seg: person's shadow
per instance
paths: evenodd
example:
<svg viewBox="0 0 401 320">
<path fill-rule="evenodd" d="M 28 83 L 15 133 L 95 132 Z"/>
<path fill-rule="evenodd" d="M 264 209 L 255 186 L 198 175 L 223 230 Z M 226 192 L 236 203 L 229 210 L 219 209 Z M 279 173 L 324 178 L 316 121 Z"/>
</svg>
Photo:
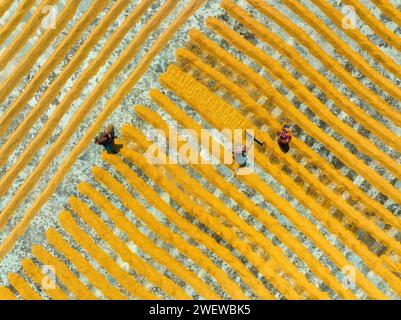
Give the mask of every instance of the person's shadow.
<svg viewBox="0 0 401 320">
<path fill-rule="evenodd" d="M 287 153 L 289 150 L 289 145 L 288 143 L 286 144 L 279 144 L 279 146 L 283 153 Z"/>
<path fill-rule="evenodd" d="M 123 144 L 116 144 L 113 142 L 112 141 L 112 146 L 113 152 L 112 150 L 108 150 L 107 153 L 110 154 L 116 154 L 120 151 L 123 146 Z"/>
</svg>

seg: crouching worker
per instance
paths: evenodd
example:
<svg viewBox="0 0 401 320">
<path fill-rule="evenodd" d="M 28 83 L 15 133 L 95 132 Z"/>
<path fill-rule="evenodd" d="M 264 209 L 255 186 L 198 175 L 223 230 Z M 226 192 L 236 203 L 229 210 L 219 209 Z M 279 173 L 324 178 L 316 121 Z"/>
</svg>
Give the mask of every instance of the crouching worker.
<svg viewBox="0 0 401 320">
<path fill-rule="evenodd" d="M 118 151 L 115 144 L 114 143 L 114 139 L 116 138 L 115 134 L 114 127 L 115 126 L 111 125 L 104 131 L 99 133 L 96 137 L 94 142 L 99 145 L 102 145 L 108 153 L 112 154 L 116 154 Z"/>
<path fill-rule="evenodd" d="M 234 161 L 238 164 L 238 168 L 235 171 L 234 177 L 236 174 L 237 176 L 238 171 L 246 167 L 247 163 L 247 147 L 244 145 L 235 145 L 234 148 L 233 153 L 232 151 Z"/>
<path fill-rule="evenodd" d="M 290 127 L 288 125 L 284 125 L 281 132 L 277 132 L 278 139 L 278 143 L 281 149 L 284 153 L 287 153 L 289 150 L 289 144 L 292 138 L 292 135 Z"/>
</svg>

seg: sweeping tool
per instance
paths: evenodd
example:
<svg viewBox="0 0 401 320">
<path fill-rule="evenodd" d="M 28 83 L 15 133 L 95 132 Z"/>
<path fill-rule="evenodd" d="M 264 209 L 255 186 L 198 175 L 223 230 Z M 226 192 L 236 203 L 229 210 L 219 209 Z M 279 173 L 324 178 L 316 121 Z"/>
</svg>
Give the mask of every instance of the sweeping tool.
<svg viewBox="0 0 401 320">
<path fill-rule="evenodd" d="M 254 136 L 247 132 L 247 130 L 245 130 L 246 135 L 252 138 L 252 144 L 254 140 L 256 142 L 261 146 L 265 145 L 264 144 L 263 142 L 258 139 Z"/>
</svg>

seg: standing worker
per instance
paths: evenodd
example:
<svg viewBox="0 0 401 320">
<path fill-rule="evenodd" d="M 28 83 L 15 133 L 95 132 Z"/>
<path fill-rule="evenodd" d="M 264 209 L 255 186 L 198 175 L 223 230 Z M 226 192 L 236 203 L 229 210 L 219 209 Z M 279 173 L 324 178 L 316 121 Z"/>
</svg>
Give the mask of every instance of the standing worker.
<svg viewBox="0 0 401 320">
<path fill-rule="evenodd" d="M 241 168 L 246 166 L 247 162 L 247 147 L 244 145 L 235 145 L 234 148 L 233 153 L 233 157 L 235 161 L 239 166 Z"/>
<path fill-rule="evenodd" d="M 292 135 L 290 127 L 288 125 L 284 125 L 282 128 L 281 132 L 277 132 L 278 139 L 278 143 L 281 149 L 284 153 L 287 153 L 289 150 L 289 144 L 292 138 Z"/>
<path fill-rule="evenodd" d="M 96 137 L 95 139 L 95 143 L 99 145 L 103 145 L 103 146 L 108 153 L 115 154 L 118 152 L 114 144 L 114 139 L 116 138 L 113 125 L 110 125 L 104 132 L 100 132 Z"/>
<path fill-rule="evenodd" d="M 248 157 L 248 153 L 250 150 L 255 140 L 258 144 L 263 145 L 263 143 L 254 136 L 250 134 L 249 134 L 247 130 L 245 130 L 247 137 L 251 138 L 251 142 L 248 146 L 241 144 L 236 144 L 233 149 L 232 155 L 234 160 L 238 166 L 235 172 L 234 177 L 238 174 L 247 174 L 251 171 L 247 168 Z"/>
<path fill-rule="evenodd" d="M 236 176 L 242 169 L 246 168 L 247 164 L 247 153 L 249 149 L 244 145 L 235 145 L 234 148 L 233 153 L 232 151 L 234 161 L 236 162 L 238 166 L 235 170 L 234 176 Z"/>
</svg>

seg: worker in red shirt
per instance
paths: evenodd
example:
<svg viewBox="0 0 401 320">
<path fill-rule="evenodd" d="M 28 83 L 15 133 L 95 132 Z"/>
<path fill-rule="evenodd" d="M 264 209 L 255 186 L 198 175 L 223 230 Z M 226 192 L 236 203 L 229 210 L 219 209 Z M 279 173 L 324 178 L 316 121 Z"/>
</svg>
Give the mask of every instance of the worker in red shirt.
<svg viewBox="0 0 401 320">
<path fill-rule="evenodd" d="M 292 135 L 290 127 L 288 125 L 284 125 L 282 128 L 281 132 L 277 132 L 278 139 L 278 143 L 281 149 L 284 153 L 287 153 L 289 150 L 289 144 L 292 138 Z"/>
<path fill-rule="evenodd" d="M 114 144 L 114 139 L 116 138 L 113 125 L 111 125 L 104 131 L 99 133 L 96 137 L 94 142 L 99 145 L 103 145 L 103 146 L 107 152 L 112 154 L 116 154 L 118 151 Z"/>
</svg>

